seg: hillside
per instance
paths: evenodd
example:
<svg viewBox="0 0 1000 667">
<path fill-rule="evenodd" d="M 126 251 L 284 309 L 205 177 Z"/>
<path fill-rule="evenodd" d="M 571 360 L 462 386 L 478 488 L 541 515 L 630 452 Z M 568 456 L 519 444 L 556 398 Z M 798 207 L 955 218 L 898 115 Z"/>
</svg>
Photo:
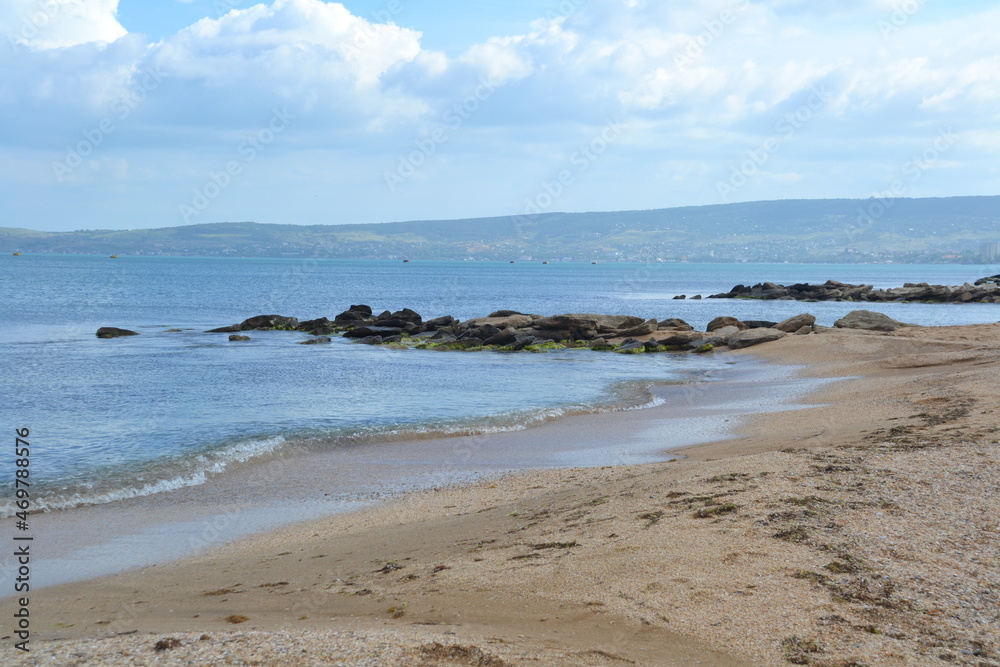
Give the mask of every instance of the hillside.
<svg viewBox="0 0 1000 667">
<path fill-rule="evenodd" d="M 541 215 L 387 223 L 307 226 L 240 222 L 214 223 L 156 229 L 120 230 L 91 230 L 55 233 L 0 226 L 0 249 L 25 253 L 58 253 L 289 257 L 535 260 L 619 261 L 839 261 L 965 262 L 992 261 L 995 248 L 988 243 L 1000 241 L 1000 196 L 922 199 L 866 200 L 789 200 L 636 211 L 581 213 L 545 213 Z"/>
</svg>

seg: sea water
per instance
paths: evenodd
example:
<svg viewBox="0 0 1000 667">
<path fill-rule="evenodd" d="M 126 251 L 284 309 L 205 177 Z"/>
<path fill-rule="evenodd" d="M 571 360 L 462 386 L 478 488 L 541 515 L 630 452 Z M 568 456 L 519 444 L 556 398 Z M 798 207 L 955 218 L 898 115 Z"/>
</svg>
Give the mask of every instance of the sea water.
<svg viewBox="0 0 1000 667">
<path fill-rule="evenodd" d="M 293 453 L 322 452 L 411 439 L 523 429 L 564 415 L 655 406 L 657 383 L 702 381 L 718 375 L 723 363 L 709 355 L 619 355 L 570 350 L 515 354 L 395 350 L 365 346 L 335 336 L 331 345 L 297 346 L 309 336 L 295 332 L 250 332 L 250 342 L 230 343 L 227 336 L 204 331 L 260 314 L 332 318 L 353 304 L 369 304 L 375 311 L 411 308 L 428 318 L 449 314 L 465 320 L 501 309 L 543 314 L 587 312 L 684 319 L 701 330 L 716 315 L 775 321 L 810 311 L 826 326 L 858 306 L 881 311 L 901 320 L 927 326 L 1000 321 L 1000 306 L 991 304 L 869 304 L 726 300 L 674 300 L 674 296 L 726 292 L 736 284 L 839 281 L 889 287 L 911 282 L 958 284 L 998 272 L 998 267 L 875 265 L 766 265 L 610 264 L 376 261 L 27 255 L 0 259 L 3 325 L 0 329 L 0 368 L 3 380 L 2 420 L 8 429 L 31 429 L 34 509 L 51 510 L 106 503 L 204 484 L 209 479 Z M 103 325 L 140 331 L 140 336 L 101 341 L 93 335 Z M 12 494 L 5 494 L 0 507 L 10 515 Z"/>
</svg>

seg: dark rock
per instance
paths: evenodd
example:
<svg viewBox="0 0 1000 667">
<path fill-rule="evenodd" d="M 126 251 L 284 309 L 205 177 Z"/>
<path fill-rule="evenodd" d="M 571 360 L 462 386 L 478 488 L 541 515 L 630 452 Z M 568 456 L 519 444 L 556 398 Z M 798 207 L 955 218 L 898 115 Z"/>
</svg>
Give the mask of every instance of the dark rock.
<svg viewBox="0 0 1000 667">
<path fill-rule="evenodd" d="M 369 306 L 361 304 L 363 305 L 351 305 L 348 311 L 360 313 L 368 316 L 372 316 L 373 312 L 372 308 Z"/>
<path fill-rule="evenodd" d="M 360 344 L 373 345 L 378 345 L 383 342 L 383 338 L 380 336 L 368 336 L 355 341 Z"/>
<path fill-rule="evenodd" d="M 324 336 L 321 336 L 309 339 L 298 344 L 305 345 L 309 345 L 324 344 L 331 343 L 331 338 Z"/>
<path fill-rule="evenodd" d="M 516 330 L 511 328 L 507 328 L 483 340 L 485 345 L 492 345 L 503 346 L 508 345 L 517 339 Z"/>
<path fill-rule="evenodd" d="M 677 330 L 690 331 L 694 328 L 684 320 L 677 318 L 670 318 L 660 321 L 657 328 L 660 330 L 670 329 Z"/>
<path fill-rule="evenodd" d="M 388 311 L 381 314 L 377 319 L 380 324 L 382 320 L 389 320 L 387 319 L 398 320 L 418 324 L 422 324 L 422 319 L 420 315 L 414 311 L 408 308 L 403 309 L 387 315 Z"/>
<path fill-rule="evenodd" d="M 276 329 L 285 330 L 295 330 L 299 324 L 298 318 L 275 315 L 261 315 L 247 319 L 239 325 L 241 331 L 258 330 L 272 330 Z"/>
<path fill-rule="evenodd" d="M 981 278 L 975 281 L 974 285 L 978 286 L 987 284 L 991 284 L 1000 285 L 1000 274 L 997 275 Z"/>
<path fill-rule="evenodd" d="M 727 345 L 732 349 L 741 349 L 750 346 L 777 340 L 786 336 L 786 332 L 777 329 L 763 328 L 742 331 L 727 338 Z"/>
<path fill-rule="evenodd" d="M 703 338 L 701 334 L 693 332 L 678 332 L 664 338 L 658 340 L 659 345 L 673 347 L 682 347 L 699 344 Z"/>
<path fill-rule="evenodd" d="M 706 331 L 713 332 L 727 326 L 735 326 L 741 330 L 747 330 L 749 327 L 736 318 L 728 316 L 714 318 L 707 326 Z"/>
<path fill-rule="evenodd" d="M 384 338 L 390 336 L 400 335 L 404 332 L 400 328 L 394 327 L 363 326 L 357 327 L 344 333 L 345 338 L 363 338 L 371 336 L 380 336 Z"/>
<path fill-rule="evenodd" d="M 99 338 L 113 338 L 129 336 L 140 335 L 138 332 L 114 327 L 102 327 L 97 330 L 96 335 Z"/>
<path fill-rule="evenodd" d="M 687 298 L 686 295 L 682 294 L 674 297 L 673 296 L 673 300 L 684 300 Z"/>
<path fill-rule="evenodd" d="M 742 322 L 751 329 L 760 328 L 773 328 L 778 323 L 770 321 L 747 320 Z"/>
<path fill-rule="evenodd" d="M 644 343 L 638 341 L 632 338 L 626 338 L 616 349 L 619 351 L 627 351 L 640 349 L 644 349 L 645 347 Z"/>
<path fill-rule="evenodd" d="M 385 310 L 376 317 L 376 320 L 387 319 L 391 317 L 392 315 L 391 311 Z"/>
<path fill-rule="evenodd" d="M 362 322 L 371 322 L 373 319 L 370 313 L 362 311 L 349 310 L 338 314 L 335 318 L 335 322 L 341 324 L 348 324 Z"/>
<path fill-rule="evenodd" d="M 700 300 L 702 299 L 702 295 L 698 294 L 690 298 L 693 300 Z"/>
<path fill-rule="evenodd" d="M 300 331 L 306 332 L 318 336 L 332 334 L 336 329 L 336 324 L 325 317 L 316 319 L 300 322 L 297 328 Z"/>
<path fill-rule="evenodd" d="M 803 327 L 810 327 L 815 323 L 816 319 L 813 315 L 806 313 L 789 318 L 774 326 L 775 329 L 788 333 L 792 333 L 797 331 Z"/>
<path fill-rule="evenodd" d="M 484 340 L 492 337 L 500 333 L 501 329 L 491 324 L 487 324 L 478 328 L 478 337 L 483 338 Z"/>
<path fill-rule="evenodd" d="M 392 336 L 384 337 L 381 342 L 384 344 L 395 344 L 402 343 L 403 337 L 402 335 Z"/>
<path fill-rule="evenodd" d="M 450 342 L 454 342 L 458 338 L 454 333 L 442 330 L 438 330 L 431 336 L 430 340 L 436 343 Z"/>
<path fill-rule="evenodd" d="M 903 327 L 914 326 L 893 319 L 881 313 L 864 310 L 855 310 L 835 322 L 834 326 L 838 328 L 860 329 L 861 330 L 891 332 Z"/>
<path fill-rule="evenodd" d="M 522 315 L 524 314 L 517 311 L 509 310 L 499 310 L 492 313 L 487 317 L 492 318 L 505 318 L 514 315 Z"/>
<path fill-rule="evenodd" d="M 250 336 L 235 334 L 231 334 L 228 338 L 229 341 L 247 341 L 251 340 Z"/>
<path fill-rule="evenodd" d="M 539 330 L 588 331 L 596 331 L 595 335 L 614 334 L 643 324 L 645 320 L 632 316 L 614 316 L 594 314 L 565 314 L 535 319 L 531 325 Z"/>
<path fill-rule="evenodd" d="M 656 341 L 651 340 L 644 342 L 644 348 L 648 351 L 656 351 L 659 347 Z"/>
<path fill-rule="evenodd" d="M 241 331 L 241 327 L 239 324 L 235 324 L 210 330 L 205 333 L 233 333 Z"/>
<path fill-rule="evenodd" d="M 617 333 L 618 336 L 625 337 L 635 337 L 648 335 L 657 331 L 658 323 L 656 319 L 650 319 L 639 325 Z"/>
<path fill-rule="evenodd" d="M 453 317 L 449 315 L 432 319 L 425 323 L 425 327 L 427 331 L 435 331 L 440 328 L 453 325 L 457 323 L 457 320 Z"/>
</svg>

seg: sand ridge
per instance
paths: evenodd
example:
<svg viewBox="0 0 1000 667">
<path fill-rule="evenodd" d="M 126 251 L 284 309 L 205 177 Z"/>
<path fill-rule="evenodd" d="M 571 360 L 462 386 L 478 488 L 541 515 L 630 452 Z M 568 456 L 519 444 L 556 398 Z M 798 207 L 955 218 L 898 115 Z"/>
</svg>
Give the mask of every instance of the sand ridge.
<svg viewBox="0 0 1000 667">
<path fill-rule="evenodd" d="M 806 374 L 846 378 L 802 399 L 815 407 L 756 416 L 743 422 L 737 439 L 685 449 L 685 460 L 640 466 L 532 471 L 482 483 L 414 494 L 368 510 L 298 525 L 221 547 L 196 558 L 33 593 L 35 639 L 46 640 L 7 664 L 84 664 L 707 664 L 1000 664 L 1000 470 L 995 382 L 1000 350 L 1000 324 L 907 329 L 885 335 L 835 330 L 788 338 L 744 352 L 774 363 L 807 364 Z M 173 638 L 180 644 L 157 652 L 155 644 Z"/>
</svg>

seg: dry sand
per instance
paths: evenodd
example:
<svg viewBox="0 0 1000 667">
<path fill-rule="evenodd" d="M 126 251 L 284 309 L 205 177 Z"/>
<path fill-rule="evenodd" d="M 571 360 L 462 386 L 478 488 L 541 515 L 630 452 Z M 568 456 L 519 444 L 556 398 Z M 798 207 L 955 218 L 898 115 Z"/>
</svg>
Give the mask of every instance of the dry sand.
<svg viewBox="0 0 1000 667">
<path fill-rule="evenodd" d="M 807 364 L 809 375 L 852 378 L 828 385 L 807 402 L 824 406 L 762 415 L 745 422 L 737 439 L 687 449 L 684 461 L 637 466 L 528 472 L 470 486 L 413 494 L 375 508 L 294 526 L 221 547 L 202 556 L 101 579 L 44 589 L 32 594 L 33 651 L 13 658 L 10 638 L 2 649 L 5 664 L 464 665 L 544 664 L 549 665 L 782 665 L 1000 664 L 1000 458 L 997 433 L 1000 324 L 939 328 L 911 328 L 888 334 L 825 330 L 818 335 L 789 337 L 748 352 L 776 363 Z"/>
</svg>

